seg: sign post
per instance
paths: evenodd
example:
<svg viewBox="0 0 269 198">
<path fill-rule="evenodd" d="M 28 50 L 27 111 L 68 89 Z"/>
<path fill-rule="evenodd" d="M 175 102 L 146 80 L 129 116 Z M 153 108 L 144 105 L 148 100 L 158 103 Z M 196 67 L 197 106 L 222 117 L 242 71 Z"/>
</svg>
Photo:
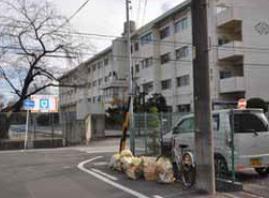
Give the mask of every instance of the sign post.
<svg viewBox="0 0 269 198">
<path fill-rule="evenodd" d="M 25 133 L 24 145 L 24 149 L 26 150 L 28 146 L 28 140 L 29 124 L 29 114 L 30 110 L 34 107 L 35 104 L 34 101 L 30 100 L 31 99 L 26 99 L 26 101 L 25 99 L 23 103 L 23 107 L 26 111 L 27 110 L 26 120 Z"/>
</svg>

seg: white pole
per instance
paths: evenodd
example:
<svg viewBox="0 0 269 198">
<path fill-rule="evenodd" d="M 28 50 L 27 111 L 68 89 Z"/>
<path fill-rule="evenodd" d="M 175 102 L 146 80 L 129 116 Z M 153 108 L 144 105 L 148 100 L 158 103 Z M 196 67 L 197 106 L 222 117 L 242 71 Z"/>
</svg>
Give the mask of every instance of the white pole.
<svg viewBox="0 0 269 198">
<path fill-rule="evenodd" d="M 28 144 L 28 137 L 29 123 L 29 110 L 27 110 L 26 121 L 25 133 L 24 148 L 26 151 Z"/>
</svg>

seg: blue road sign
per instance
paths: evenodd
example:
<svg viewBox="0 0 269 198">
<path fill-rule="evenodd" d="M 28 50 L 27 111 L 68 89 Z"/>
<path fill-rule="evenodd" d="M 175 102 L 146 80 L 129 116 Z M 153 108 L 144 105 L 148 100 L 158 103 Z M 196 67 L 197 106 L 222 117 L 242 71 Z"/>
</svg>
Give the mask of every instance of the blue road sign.
<svg viewBox="0 0 269 198">
<path fill-rule="evenodd" d="M 49 109 L 49 99 L 40 99 L 40 109 L 47 110 Z"/>
<path fill-rule="evenodd" d="M 35 104 L 33 100 L 27 99 L 25 100 L 24 100 L 23 104 L 23 108 L 26 110 L 32 110 L 30 109 L 34 108 Z"/>
</svg>

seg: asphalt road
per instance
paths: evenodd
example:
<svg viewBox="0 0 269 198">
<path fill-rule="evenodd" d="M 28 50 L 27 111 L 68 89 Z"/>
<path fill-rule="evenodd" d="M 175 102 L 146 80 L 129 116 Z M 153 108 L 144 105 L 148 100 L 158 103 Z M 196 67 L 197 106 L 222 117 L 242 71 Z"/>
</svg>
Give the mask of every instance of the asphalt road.
<svg viewBox="0 0 269 198">
<path fill-rule="evenodd" d="M 128 180 L 125 175 L 111 170 L 107 168 L 107 163 L 111 154 L 106 152 L 99 148 L 92 148 L 90 149 L 84 148 L 82 149 L 59 149 L 25 152 L 0 152 L 0 197 L 3 198 L 92 198 L 122 198 L 137 197 L 150 198 L 196 197 L 205 197 L 207 196 L 198 194 L 192 190 L 186 190 L 179 184 L 167 185 L 163 185 L 152 182 L 146 182 L 141 179 L 137 181 Z M 253 198 L 262 197 L 269 197 L 269 178 L 264 178 L 258 177 L 254 172 L 247 172 L 240 175 L 240 179 L 246 184 L 246 188 L 244 192 L 220 194 L 217 197 L 249 197 Z"/>
</svg>

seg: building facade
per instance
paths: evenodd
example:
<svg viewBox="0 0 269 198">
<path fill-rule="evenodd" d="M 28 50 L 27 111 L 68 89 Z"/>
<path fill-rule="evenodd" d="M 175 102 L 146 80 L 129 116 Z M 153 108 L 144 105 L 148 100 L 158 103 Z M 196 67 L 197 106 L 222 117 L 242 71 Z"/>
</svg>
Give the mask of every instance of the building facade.
<svg viewBox="0 0 269 198">
<path fill-rule="evenodd" d="M 269 15 L 267 11 L 269 7 L 269 0 L 261 0 L 257 2 L 250 0 L 216 0 L 208 6 L 208 26 L 211 96 L 214 104 L 227 104 L 236 102 L 239 98 L 246 98 L 259 97 L 269 102 L 269 58 L 267 54 L 269 49 Z M 174 112 L 193 111 L 193 67 L 192 63 L 193 57 L 191 13 L 190 1 L 185 1 L 156 19 L 137 30 L 133 32 L 131 37 L 132 49 L 134 84 L 136 93 L 161 93 L 166 99 L 167 103 Z M 114 40 L 111 47 L 82 64 L 63 78 L 62 80 L 70 81 L 76 76 L 76 72 L 83 73 L 89 85 L 86 90 L 75 93 L 70 97 L 64 93 L 72 93 L 69 89 L 60 90 L 61 100 L 61 105 L 69 107 L 69 105 L 87 98 L 90 112 L 105 112 L 102 106 L 112 104 L 116 97 L 119 103 L 127 98 L 127 89 L 128 69 L 125 37 Z M 102 69 L 93 71 L 94 66 L 98 68 L 98 62 L 102 62 Z M 108 57 L 108 66 L 104 66 L 105 57 Z M 83 75 L 77 75 L 81 81 Z M 92 68 L 90 73 L 88 68 Z M 110 81 L 105 80 L 110 77 Z"/>
</svg>

